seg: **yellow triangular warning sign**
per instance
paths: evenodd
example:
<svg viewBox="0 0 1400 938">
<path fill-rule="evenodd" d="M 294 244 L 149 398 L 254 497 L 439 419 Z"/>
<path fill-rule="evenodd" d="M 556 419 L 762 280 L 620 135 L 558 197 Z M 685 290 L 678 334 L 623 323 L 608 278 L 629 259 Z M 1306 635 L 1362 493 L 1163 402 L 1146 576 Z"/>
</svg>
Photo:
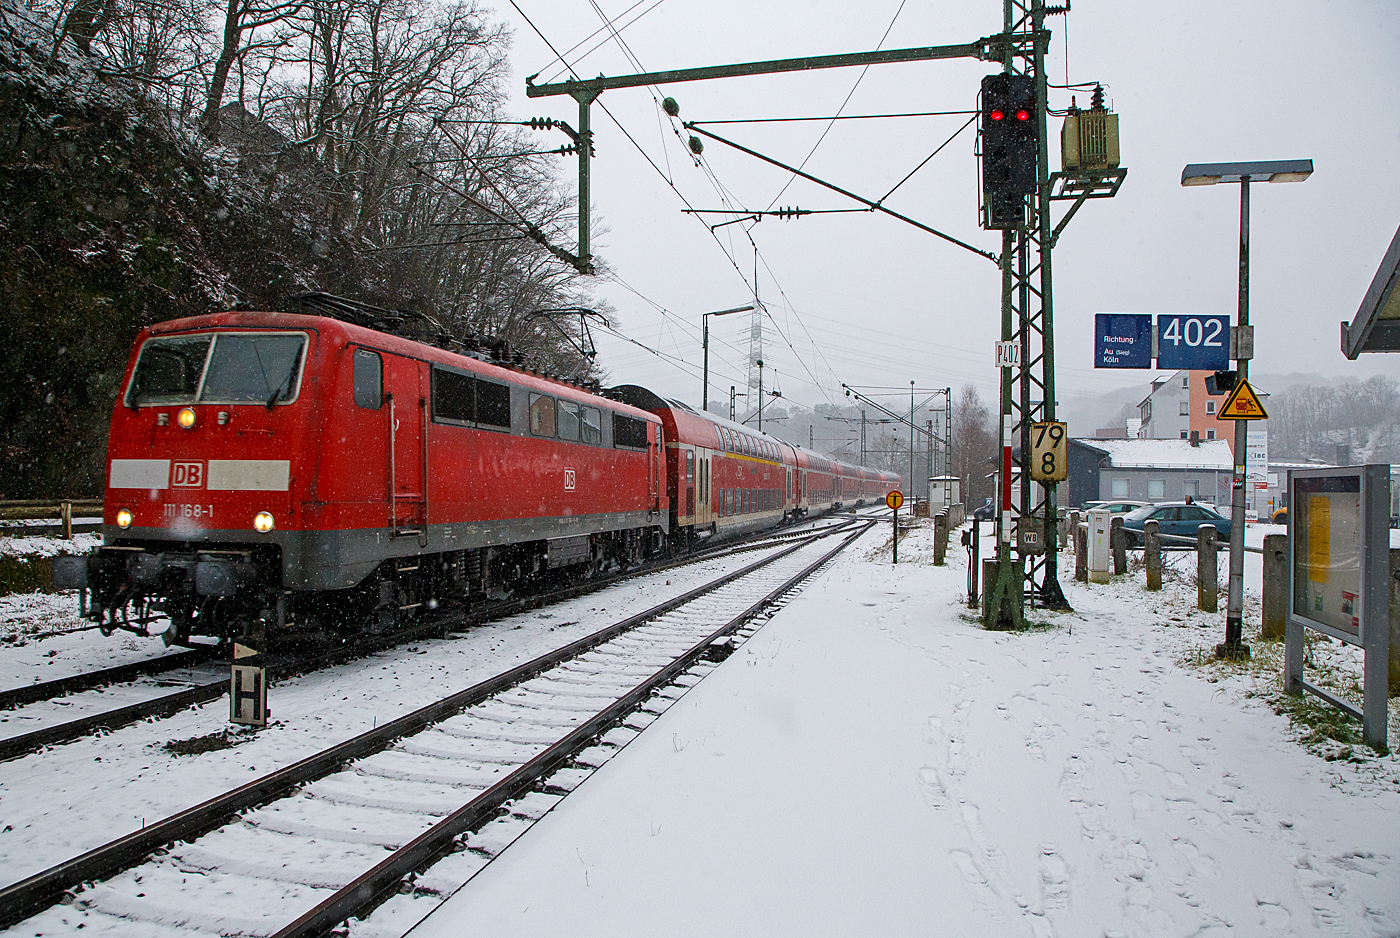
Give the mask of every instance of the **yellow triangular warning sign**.
<svg viewBox="0 0 1400 938">
<path fill-rule="evenodd" d="M 1258 397 L 1247 381 L 1240 380 L 1218 413 L 1217 418 L 1223 420 L 1265 420 L 1269 418 Z"/>
</svg>

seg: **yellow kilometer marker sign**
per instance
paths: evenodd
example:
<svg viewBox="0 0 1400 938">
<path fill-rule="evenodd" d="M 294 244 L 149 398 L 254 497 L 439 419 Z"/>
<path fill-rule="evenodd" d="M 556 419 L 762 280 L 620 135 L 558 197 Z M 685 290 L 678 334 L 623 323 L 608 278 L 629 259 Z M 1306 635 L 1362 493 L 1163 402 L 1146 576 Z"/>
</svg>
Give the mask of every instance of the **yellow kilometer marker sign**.
<svg viewBox="0 0 1400 938">
<path fill-rule="evenodd" d="M 1267 420 L 1268 416 L 1257 395 L 1247 381 L 1240 381 L 1217 414 L 1217 418 L 1223 420 Z"/>
</svg>

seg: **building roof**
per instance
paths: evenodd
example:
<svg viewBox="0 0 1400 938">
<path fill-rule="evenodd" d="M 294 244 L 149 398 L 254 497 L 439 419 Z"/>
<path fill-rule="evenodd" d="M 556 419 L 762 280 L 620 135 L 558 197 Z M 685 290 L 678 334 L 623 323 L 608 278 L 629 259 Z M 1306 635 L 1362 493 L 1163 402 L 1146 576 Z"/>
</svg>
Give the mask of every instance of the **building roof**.
<svg viewBox="0 0 1400 938">
<path fill-rule="evenodd" d="M 1123 439 L 1117 440 L 1081 439 L 1076 442 L 1101 451 L 1109 456 L 1111 466 L 1115 468 L 1149 468 L 1233 471 L 1233 462 L 1229 444 L 1223 440 L 1202 440 L 1198 446 L 1192 446 L 1188 440 L 1151 439 Z"/>
</svg>

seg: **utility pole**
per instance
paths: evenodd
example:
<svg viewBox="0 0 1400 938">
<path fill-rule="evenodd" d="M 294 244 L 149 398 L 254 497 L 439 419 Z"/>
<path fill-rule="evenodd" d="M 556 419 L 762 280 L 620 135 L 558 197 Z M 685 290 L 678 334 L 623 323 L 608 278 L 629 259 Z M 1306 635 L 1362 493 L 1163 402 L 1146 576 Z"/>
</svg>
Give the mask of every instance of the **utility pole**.
<svg viewBox="0 0 1400 938">
<path fill-rule="evenodd" d="M 867 413 L 865 409 L 861 409 L 861 416 L 860 442 L 861 450 L 861 464 L 863 467 L 866 463 L 867 455 L 866 431 Z"/>
<path fill-rule="evenodd" d="M 914 468 L 915 434 L 912 429 L 914 427 L 915 409 L 915 380 L 910 380 L 910 398 L 911 404 L 909 422 L 911 427 L 910 440 L 910 457 L 909 484 L 912 493 L 915 477 Z"/>
<path fill-rule="evenodd" d="M 736 419 L 735 400 L 736 387 L 731 385 L 730 390 L 730 395 L 729 418 L 732 422 Z"/>
</svg>

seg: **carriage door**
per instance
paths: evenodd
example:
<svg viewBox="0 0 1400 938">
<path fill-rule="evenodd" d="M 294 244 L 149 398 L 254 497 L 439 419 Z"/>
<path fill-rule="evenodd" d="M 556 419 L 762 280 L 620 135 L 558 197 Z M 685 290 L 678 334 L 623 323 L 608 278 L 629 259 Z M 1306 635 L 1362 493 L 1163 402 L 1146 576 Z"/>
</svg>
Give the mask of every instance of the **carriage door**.
<svg viewBox="0 0 1400 938">
<path fill-rule="evenodd" d="M 791 467 L 786 467 L 785 472 L 783 496 L 784 501 L 783 506 L 785 512 L 794 507 L 792 484 L 793 486 L 793 473 Z"/>
<path fill-rule="evenodd" d="M 664 437 L 659 425 L 648 425 L 653 427 L 654 439 L 648 442 L 648 478 L 650 505 L 650 511 L 655 514 L 660 514 L 660 490 L 659 486 L 661 454 L 664 450 Z"/>
<path fill-rule="evenodd" d="M 693 524 L 696 506 L 696 468 L 695 451 L 687 448 L 684 452 L 684 515 L 691 518 Z"/>
<path fill-rule="evenodd" d="M 424 424 L 427 400 L 426 376 L 420 362 L 396 356 L 384 355 L 384 380 L 389 426 L 388 480 L 390 524 L 395 535 L 416 535 L 422 540 L 427 537 L 427 494 L 425 483 L 426 441 Z"/>
</svg>

